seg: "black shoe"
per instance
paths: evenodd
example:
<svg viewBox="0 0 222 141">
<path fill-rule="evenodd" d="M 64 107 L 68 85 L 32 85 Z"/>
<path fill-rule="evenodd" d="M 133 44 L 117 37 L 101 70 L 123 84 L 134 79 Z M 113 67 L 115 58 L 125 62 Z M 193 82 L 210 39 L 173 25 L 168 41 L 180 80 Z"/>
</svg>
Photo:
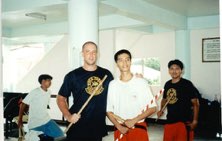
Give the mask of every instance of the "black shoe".
<svg viewBox="0 0 222 141">
<path fill-rule="evenodd" d="M 54 138 L 46 135 L 45 134 L 41 134 L 39 135 L 40 141 L 54 141 Z"/>
</svg>

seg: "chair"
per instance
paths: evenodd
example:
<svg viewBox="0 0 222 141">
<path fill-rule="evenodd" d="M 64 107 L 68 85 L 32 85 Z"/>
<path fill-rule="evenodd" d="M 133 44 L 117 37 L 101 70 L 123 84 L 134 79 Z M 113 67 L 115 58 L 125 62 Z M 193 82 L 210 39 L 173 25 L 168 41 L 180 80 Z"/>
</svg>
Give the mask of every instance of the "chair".
<svg viewBox="0 0 222 141">
<path fill-rule="evenodd" d="M 5 134 L 6 140 L 9 136 L 9 135 L 12 131 L 14 123 L 13 121 L 14 117 L 18 116 L 19 112 L 19 101 L 26 96 L 26 94 L 18 93 L 3 93 L 4 97 L 4 117 L 6 121 L 5 124 Z"/>
</svg>

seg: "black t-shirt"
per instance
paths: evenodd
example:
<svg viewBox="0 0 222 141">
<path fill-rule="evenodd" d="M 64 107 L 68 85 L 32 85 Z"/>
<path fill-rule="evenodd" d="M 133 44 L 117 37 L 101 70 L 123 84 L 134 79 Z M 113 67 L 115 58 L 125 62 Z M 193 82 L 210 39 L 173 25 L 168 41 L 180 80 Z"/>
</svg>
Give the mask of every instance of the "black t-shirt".
<svg viewBox="0 0 222 141">
<path fill-rule="evenodd" d="M 192 109 L 192 104 L 191 99 L 197 98 L 198 94 L 198 92 L 197 90 L 192 83 L 188 80 L 181 78 L 179 82 L 175 83 L 170 82 L 173 80 L 171 80 L 167 81 L 164 87 L 164 93 L 163 98 L 167 99 L 168 98 L 171 96 L 172 96 L 170 101 L 167 106 L 168 113 L 167 114 L 167 121 L 168 123 L 183 122 L 187 122 L 192 120 L 192 114 L 193 116 Z"/>
<path fill-rule="evenodd" d="M 85 137 L 89 138 L 94 137 L 101 137 L 107 134 L 105 121 L 106 113 L 107 94 L 109 82 L 114 79 L 113 78 L 112 74 L 107 70 L 98 66 L 96 70 L 94 71 L 87 71 L 81 67 L 74 70 L 70 72 L 66 75 L 63 83 L 59 91 L 59 95 L 66 97 L 73 96 L 73 103 L 68 104 L 73 106 L 69 109 L 71 114 L 76 113 L 80 110 L 82 106 L 87 100 L 90 96 L 90 95 L 106 74 L 108 76 L 104 82 L 102 86 L 93 97 L 83 111 L 82 111 L 80 120 L 76 123 L 72 125 L 70 129 L 68 130 L 67 135 L 68 138 Z"/>
</svg>

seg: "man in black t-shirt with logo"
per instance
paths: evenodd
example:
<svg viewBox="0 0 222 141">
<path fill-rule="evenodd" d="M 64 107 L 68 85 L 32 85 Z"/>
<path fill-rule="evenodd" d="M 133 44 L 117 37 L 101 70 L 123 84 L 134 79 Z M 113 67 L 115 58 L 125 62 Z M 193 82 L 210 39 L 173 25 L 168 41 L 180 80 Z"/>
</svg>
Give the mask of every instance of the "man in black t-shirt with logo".
<svg viewBox="0 0 222 141">
<path fill-rule="evenodd" d="M 167 114 L 167 124 L 165 124 L 164 129 L 164 141 L 188 141 L 186 140 L 192 141 L 194 136 L 193 131 L 196 127 L 198 122 L 199 104 L 198 97 L 198 91 L 192 83 L 192 82 L 186 79 L 182 78 L 183 68 L 183 63 L 179 60 L 175 59 L 177 60 L 171 60 L 168 64 L 169 74 L 171 75 L 172 79 L 166 82 L 164 87 L 164 91 L 163 98 L 161 102 L 161 108 L 157 115 L 159 117 L 163 115 L 163 113 L 165 105 L 166 105 L 168 113 Z"/>
<path fill-rule="evenodd" d="M 64 116 L 70 123 L 74 123 L 69 129 L 67 133 L 67 141 L 102 141 L 102 137 L 107 134 L 105 121 L 106 113 L 107 94 L 108 88 L 109 83 L 113 78 L 112 74 L 106 69 L 100 67 L 96 65 L 97 55 L 98 50 L 97 45 L 93 42 L 89 41 L 84 44 L 82 48 L 82 54 L 84 61 L 83 66 L 76 69 L 70 72 L 65 76 L 64 81 L 59 91 L 57 99 L 57 103 L 60 109 Z M 96 92 L 92 99 L 90 100 L 88 104 L 82 112 L 81 115 L 77 114 L 78 112 L 93 92 L 105 75 L 107 75 L 106 79 Z M 66 100 L 72 93 L 73 99 L 73 103 L 70 109 L 68 108 Z"/>
</svg>

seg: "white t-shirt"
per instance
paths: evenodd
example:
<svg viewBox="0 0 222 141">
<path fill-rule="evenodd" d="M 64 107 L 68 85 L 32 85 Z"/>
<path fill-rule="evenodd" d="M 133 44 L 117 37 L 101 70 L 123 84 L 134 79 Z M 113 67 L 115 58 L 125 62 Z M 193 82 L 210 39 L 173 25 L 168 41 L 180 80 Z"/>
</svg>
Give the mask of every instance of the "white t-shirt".
<svg viewBox="0 0 222 141">
<path fill-rule="evenodd" d="M 133 77 L 130 81 L 126 82 L 121 81 L 120 79 L 116 79 L 110 82 L 108 91 L 107 108 L 106 112 L 113 112 L 114 114 L 119 116 L 124 119 L 131 119 L 137 116 L 142 113 L 142 112 L 150 102 L 153 98 L 153 96 L 151 92 L 147 82 L 143 79 L 141 78 Z M 149 107 L 149 108 L 157 106 L 155 102 L 154 101 Z"/>
<path fill-rule="evenodd" d="M 29 129 L 40 126 L 46 123 L 50 120 L 50 117 L 48 113 L 47 107 L 49 103 L 50 99 L 51 92 L 48 90 L 47 92 L 45 91 L 40 87 L 33 90 L 27 95 L 23 101 L 25 104 L 29 105 L 29 112 L 28 127 Z"/>
</svg>

